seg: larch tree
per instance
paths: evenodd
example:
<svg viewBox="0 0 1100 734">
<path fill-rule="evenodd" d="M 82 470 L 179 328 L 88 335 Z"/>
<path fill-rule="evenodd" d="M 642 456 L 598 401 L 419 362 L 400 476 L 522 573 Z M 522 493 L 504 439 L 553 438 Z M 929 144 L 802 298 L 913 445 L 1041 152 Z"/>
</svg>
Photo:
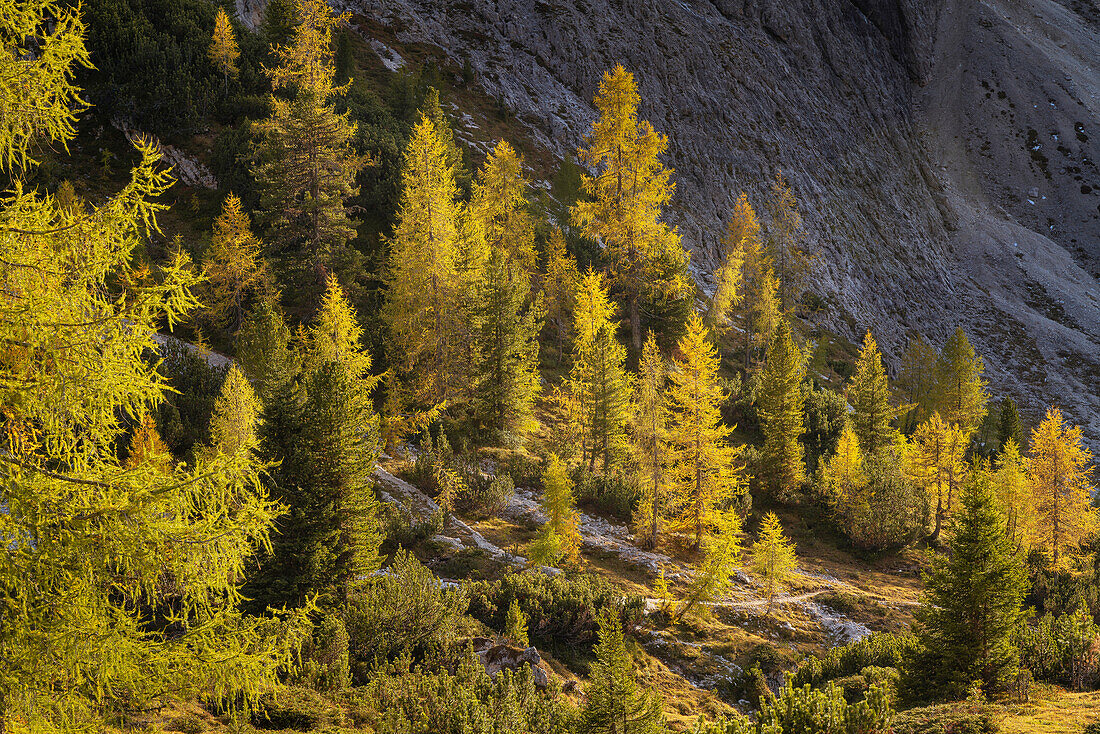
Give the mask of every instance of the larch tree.
<svg viewBox="0 0 1100 734">
<path fill-rule="evenodd" d="M 1037 520 L 1036 546 L 1048 554 L 1056 568 L 1066 567 L 1080 545 L 1097 527 L 1097 515 L 1091 504 L 1093 464 L 1091 451 L 1083 444 L 1081 427 L 1069 426 L 1058 408 L 1050 408 L 1039 426 L 1032 431 L 1029 461 L 1029 476 L 1036 504 Z"/>
<path fill-rule="evenodd" d="M 771 488 L 777 497 L 787 499 L 793 496 L 805 479 L 804 450 L 799 438 L 805 432 L 803 407 L 804 397 L 802 382 L 805 370 L 804 355 L 792 338 L 789 321 L 782 319 L 767 352 L 758 401 L 758 411 L 765 440 L 762 453 Z"/>
<path fill-rule="evenodd" d="M 439 404 L 457 390 L 459 345 L 455 344 L 461 310 L 458 306 L 459 207 L 453 169 L 448 162 L 446 150 L 434 124 L 425 116 L 415 127 L 405 152 L 400 205 L 391 248 L 385 318 L 388 324 L 394 360 L 411 379 L 413 396 L 421 405 Z"/>
<path fill-rule="evenodd" d="M 223 73 L 224 86 L 227 93 L 229 76 L 236 78 L 239 73 L 237 63 L 240 53 L 236 37 L 229 18 L 224 9 L 219 8 L 215 18 L 215 24 L 211 43 L 208 49 L 208 57 L 217 69 Z"/>
<path fill-rule="evenodd" d="M 797 558 L 794 545 L 784 534 L 780 519 L 770 511 L 763 519 L 757 538 L 751 549 L 751 566 L 754 572 L 765 584 L 768 602 L 766 614 L 770 614 L 776 597 L 780 589 L 790 581 L 797 566 Z"/>
<path fill-rule="evenodd" d="M 743 469 L 736 462 L 739 451 L 728 444 L 731 428 L 722 422 L 720 406 L 725 394 L 718 379 L 719 357 L 716 349 L 709 339 L 707 327 L 697 313 L 693 313 L 688 322 L 686 334 L 681 338 L 669 375 L 670 440 L 675 452 L 672 497 L 674 527 L 692 533 L 697 548 L 701 547 L 704 535 L 718 520 L 716 510 L 723 508 L 733 497 L 744 491 Z"/>
<path fill-rule="evenodd" d="M 469 218 L 474 221 L 477 236 L 483 238 L 489 251 L 488 260 L 476 288 L 477 302 L 474 306 L 476 379 L 475 410 L 480 426 L 505 441 L 521 441 L 533 427 L 532 407 L 540 388 L 538 376 L 538 335 L 542 328 L 543 304 L 540 298 L 531 296 L 531 283 L 537 263 L 534 247 L 534 222 L 529 210 L 526 194 L 528 183 L 523 173 L 523 159 L 503 140 L 488 157 L 475 182 L 469 209 Z"/>
<path fill-rule="evenodd" d="M 746 194 L 742 191 L 735 206 L 725 234 L 720 242 L 722 263 L 714 273 L 715 287 L 706 319 L 711 328 L 727 327 L 731 312 L 745 300 L 747 290 L 758 284 L 745 277 L 747 266 L 751 267 L 751 261 L 760 255 L 760 225 Z"/>
<path fill-rule="evenodd" d="M 689 586 L 686 597 L 673 618 L 674 623 L 680 619 L 696 606 L 719 600 L 725 595 L 729 588 L 734 574 L 741 564 L 742 552 L 740 537 L 741 529 L 741 520 L 735 511 L 722 511 L 716 514 L 715 531 L 709 534 L 704 542 L 702 558 L 695 565 L 695 575 Z"/>
<path fill-rule="evenodd" d="M 543 492 L 541 500 L 541 509 L 547 519 L 535 544 L 532 559 L 538 562 L 551 563 L 564 559 L 571 564 L 580 561 L 580 545 L 579 520 L 572 491 L 573 484 L 568 475 L 565 464 L 558 457 L 551 455 L 542 474 Z"/>
<path fill-rule="evenodd" d="M 771 343 L 782 317 L 782 310 L 779 295 L 779 281 L 770 267 L 765 269 L 760 278 L 760 285 L 749 314 L 750 326 L 749 330 L 752 336 L 752 345 L 756 350 L 765 349 Z M 751 363 L 751 349 L 747 351 L 746 365 Z"/>
<path fill-rule="evenodd" d="M 216 325 L 227 327 L 234 333 L 239 330 L 244 319 L 246 304 L 251 293 L 263 278 L 264 268 L 260 255 L 261 245 L 252 233 L 248 216 L 243 210 L 240 199 L 231 193 L 223 204 L 222 212 L 214 222 L 212 242 L 204 262 L 204 271 L 210 295 L 207 305 L 207 315 Z"/>
<path fill-rule="evenodd" d="M 560 228 L 553 228 L 547 242 L 544 272 L 542 279 L 542 288 L 546 311 L 546 324 L 552 331 L 558 350 L 558 365 L 564 355 L 566 342 L 571 336 L 573 299 L 580 276 L 576 260 L 567 250 L 565 239 Z"/>
<path fill-rule="evenodd" d="M 829 494 L 829 504 L 839 509 L 844 515 L 844 509 L 858 504 L 866 485 L 862 453 L 850 420 L 846 420 L 842 431 L 837 441 L 836 449 L 825 465 L 823 475 L 823 483 Z"/>
<path fill-rule="evenodd" d="M 603 286 L 602 276 L 591 271 L 581 279 L 574 296 L 574 332 L 573 365 L 569 381 L 570 392 L 577 405 L 574 414 L 580 421 L 581 450 L 582 462 L 587 461 L 590 471 L 595 469 L 597 460 L 601 460 L 605 472 L 619 460 L 628 446 L 626 428 L 630 418 L 630 385 L 625 371 L 626 351 L 615 337 L 616 327 L 611 318 L 615 310 Z"/>
<path fill-rule="evenodd" d="M 172 469 L 173 461 L 168 448 L 156 427 L 156 422 L 149 413 L 142 415 L 130 440 L 125 467 L 129 469 L 134 469 L 144 466 L 152 467 L 166 474 Z"/>
<path fill-rule="evenodd" d="M 250 459 L 254 457 L 258 444 L 258 429 L 261 407 L 256 395 L 247 379 L 237 366 L 233 364 L 227 373 L 221 390 L 215 401 L 210 421 L 210 440 L 206 450 L 215 453 L 219 452 L 228 456 L 241 454 Z"/>
<path fill-rule="evenodd" d="M 932 538 L 938 540 L 946 519 L 955 510 L 955 502 L 967 473 L 964 458 L 967 446 L 966 434 L 957 426 L 943 421 L 938 412 L 934 412 L 930 418 L 918 427 L 914 433 L 908 462 L 914 479 L 926 492 L 930 502 L 934 507 L 934 526 Z"/>
<path fill-rule="evenodd" d="M 981 423 L 985 415 L 988 398 L 985 381 L 982 376 L 984 369 L 982 358 L 976 353 L 963 330 L 959 328 L 946 342 L 935 365 L 936 395 L 935 404 L 945 421 L 958 425 L 969 438 Z"/>
<path fill-rule="evenodd" d="M 893 432 L 890 423 L 897 411 L 890 405 L 890 394 L 881 354 L 872 335 L 869 330 L 865 336 L 861 352 L 856 364 L 856 371 L 848 385 L 848 397 L 854 409 L 853 426 L 864 454 L 868 455 L 891 443 Z"/>
<path fill-rule="evenodd" d="M 200 280 L 184 254 L 173 255 L 154 275 L 134 264 L 135 252 L 155 224 L 156 200 L 171 184 L 152 145 L 138 141 L 138 163 L 121 192 L 79 212 L 24 186 L 25 174 L 34 164 L 27 154 L 47 140 L 62 144 L 71 137 L 81 102 L 72 75 L 88 61 L 78 9 L 48 1 L 2 4 L 3 47 L 0 58 L 0 167 L 13 186 L 0 200 L 0 372 L 0 486 L 4 486 L 0 532 L 6 540 L 0 566 L 0 729 L 45 732 L 99 730 L 120 707 L 151 710 L 171 697 L 209 696 L 239 709 L 274 688 L 306 630 L 304 616 L 292 615 L 279 636 L 275 619 L 242 616 L 238 583 L 257 550 L 266 546 L 278 510 L 261 491 L 257 467 L 240 457 L 221 457 L 192 466 L 165 466 L 153 456 L 124 467 L 116 449 L 124 440 L 127 424 L 157 408 L 167 388 L 155 365 L 142 355 L 158 351 L 154 336 L 160 323 L 175 324 L 198 304 L 191 292 Z"/>
<path fill-rule="evenodd" d="M 1001 509 L 1005 517 L 1005 534 L 1014 547 L 1025 549 L 1029 548 L 1033 540 L 1037 526 L 1035 498 L 1028 474 L 1028 460 L 1021 455 L 1019 447 L 1015 440 L 1010 438 L 1003 445 L 996 461 L 997 470 L 991 477 Z"/>
<path fill-rule="evenodd" d="M 797 208 L 797 201 L 781 171 L 777 171 L 767 203 L 769 218 L 765 242 L 769 258 L 778 278 L 780 303 L 783 311 L 787 314 L 796 308 L 805 288 L 810 269 L 812 258 L 802 245 L 802 219 Z"/>
<path fill-rule="evenodd" d="M 344 89 L 333 85 L 332 32 L 345 16 L 334 16 L 325 0 L 297 0 L 298 22 L 290 45 L 273 49 L 278 65 L 268 71 L 274 90 L 294 90 L 292 99 L 272 95 L 270 116 L 255 126 L 261 137 L 252 171 L 260 192 L 260 219 L 268 229 L 264 240 L 287 280 L 302 273 L 313 273 L 309 283 L 296 282 L 297 291 L 312 283 L 311 293 L 323 291 L 328 273 L 344 268 L 357 253 L 346 244 L 356 236 L 356 222 L 350 218 L 344 201 L 357 195 L 356 174 L 371 161 L 354 153 L 352 142 L 357 130 L 347 113 L 336 113 L 335 102 Z"/>
<path fill-rule="evenodd" d="M 632 344 L 635 354 L 640 354 L 642 347 L 642 303 L 651 296 L 682 297 L 687 293 L 687 253 L 676 230 L 661 220 L 661 210 L 671 199 L 674 189 L 672 174 L 659 160 L 669 147 L 667 137 L 655 131 L 650 122 L 638 120 L 637 111 L 640 99 L 634 77 L 620 65 L 603 75 L 595 101 L 599 116 L 585 140 L 585 147 L 578 151 L 578 158 L 597 170 L 594 176 L 582 175 L 583 189 L 590 199 L 577 203 L 572 210 L 572 217 L 584 236 L 602 243 L 607 251 L 612 282 L 625 296 Z"/>
<path fill-rule="evenodd" d="M 650 332 L 644 345 L 635 392 L 633 441 L 638 471 L 639 500 L 636 506 L 633 522 L 640 544 L 647 549 L 657 546 L 661 523 L 668 497 L 668 487 L 670 479 L 671 451 L 669 445 L 668 419 L 669 415 L 666 392 L 667 368 L 654 335 Z"/>
<path fill-rule="evenodd" d="M 577 731 L 581 734 L 660 734 L 666 730 L 661 699 L 638 684 L 633 660 L 625 645 L 619 613 L 606 606 L 598 615 L 598 642 L 594 649 L 596 660 L 592 665 L 589 685 L 586 691 L 586 701 L 577 722 Z"/>
<path fill-rule="evenodd" d="M 935 395 L 935 366 L 938 356 L 934 347 L 918 332 L 910 336 L 906 351 L 902 354 L 899 374 L 894 386 L 901 398 L 905 411 L 901 418 L 901 430 L 908 435 L 932 414 Z"/>
<path fill-rule="evenodd" d="M 938 692 L 960 695 L 977 680 L 987 694 L 1005 690 L 1017 672 L 1018 651 L 1013 640 L 1020 623 L 1023 598 L 1028 584 L 1024 567 L 1016 548 L 1005 535 L 1004 524 L 988 475 L 978 472 L 966 483 L 961 497 L 962 509 L 953 520 L 949 543 L 950 553 L 936 556 L 931 574 L 925 575 L 926 593 L 918 613 L 918 633 L 923 649 L 916 664 Z"/>
</svg>

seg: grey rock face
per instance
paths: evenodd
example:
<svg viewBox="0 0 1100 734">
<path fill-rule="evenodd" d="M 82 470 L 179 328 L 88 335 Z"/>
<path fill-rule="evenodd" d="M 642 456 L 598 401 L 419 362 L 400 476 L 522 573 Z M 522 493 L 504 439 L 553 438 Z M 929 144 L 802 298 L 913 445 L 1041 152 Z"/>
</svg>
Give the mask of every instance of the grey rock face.
<svg viewBox="0 0 1100 734">
<path fill-rule="evenodd" d="M 821 324 L 854 340 L 871 327 L 889 359 L 900 355 L 910 330 L 917 329 L 939 344 L 961 324 L 986 358 L 987 374 L 997 391 L 1015 394 L 1032 420 L 1050 403 L 1058 403 L 1095 438 L 1100 438 L 1097 347 L 1100 342 L 1100 288 L 1091 272 L 1100 262 L 1100 150 L 1100 47 L 1095 22 L 1052 0 L 470 0 L 335 0 L 339 7 L 383 24 L 403 43 L 428 43 L 444 49 L 459 66 L 467 60 L 485 91 L 503 100 L 541 145 L 560 156 L 575 149 L 594 118 L 591 101 L 603 72 L 619 62 L 636 73 L 643 101 L 640 113 L 670 137 L 669 163 L 676 169 L 677 195 L 668 215 L 692 251 L 695 273 L 705 288 L 730 204 L 742 189 L 761 210 L 769 182 L 782 169 L 800 201 L 808 242 L 817 252 L 813 289 L 827 302 Z"/>
</svg>

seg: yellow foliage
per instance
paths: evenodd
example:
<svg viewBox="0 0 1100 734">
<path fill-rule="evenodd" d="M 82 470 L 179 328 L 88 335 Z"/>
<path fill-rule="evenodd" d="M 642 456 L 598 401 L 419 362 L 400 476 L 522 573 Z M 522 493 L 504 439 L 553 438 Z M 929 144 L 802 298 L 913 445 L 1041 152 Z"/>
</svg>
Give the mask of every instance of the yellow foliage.
<svg viewBox="0 0 1100 734">
<path fill-rule="evenodd" d="M 236 63 L 240 54 L 236 38 L 231 25 L 230 20 L 224 9 L 219 8 L 215 20 L 215 24 L 211 44 L 208 50 L 208 55 L 213 64 L 221 71 L 226 78 L 231 75 L 236 77 L 239 72 Z"/>
<path fill-rule="evenodd" d="M 1032 433 L 1028 472 L 1036 502 L 1038 521 L 1035 545 L 1049 554 L 1056 567 L 1066 567 L 1081 544 L 1097 527 L 1097 512 L 1091 505 L 1092 481 L 1092 453 L 1082 442 L 1082 432 L 1079 426 L 1068 427 L 1059 408 L 1049 408 L 1045 418 Z"/>
<path fill-rule="evenodd" d="M 968 443 L 967 435 L 957 425 L 944 422 L 937 411 L 914 431 L 909 459 L 910 471 L 915 482 L 927 491 L 929 502 L 935 506 L 935 526 L 933 537 L 938 538 L 945 520 L 955 510 L 955 501 L 968 472 L 963 461 Z"/>
<path fill-rule="evenodd" d="M 255 287 L 262 278 L 264 269 L 260 254 L 260 243 L 251 232 L 248 214 L 243 211 L 240 199 L 231 193 L 223 204 L 222 212 L 215 221 L 211 247 L 204 262 L 204 272 L 212 295 L 207 307 L 211 320 L 220 325 L 228 325 L 235 331 L 240 328 L 244 317 L 244 303 L 251 289 Z"/>
<path fill-rule="evenodd" d="M 1024 549 L 1031 548 L 1037 528 L 1037 519 L 1034 495 L 1028 474 L 1028 460 L 1020 454 L 1019 446 L 1013 439 L 1009 439 L 1002 448 L 1001 453 L 997 460 L 997 470 L 992 475 L 993 485 L 1006 519 L 1006 536 L 1016 547 Z"/>
</svg>

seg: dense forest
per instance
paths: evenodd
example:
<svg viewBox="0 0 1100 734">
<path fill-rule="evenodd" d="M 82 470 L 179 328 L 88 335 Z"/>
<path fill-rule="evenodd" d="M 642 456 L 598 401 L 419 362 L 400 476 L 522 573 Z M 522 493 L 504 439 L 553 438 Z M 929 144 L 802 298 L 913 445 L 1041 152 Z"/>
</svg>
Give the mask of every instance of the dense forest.
<svg viewBox="0 0 1100 734">
<path fill-rule="evenodd" d="M 0 165 L 6 184 L 0 208 L 0 507 L 0 732 L 275 730 L 426 732 L 736 733 L 997 731 L 999 704 L 1027 701 L 1030 690 L 1086 691 L 1100 686 L 1100 602 L 1092 456 L 1079 430 L 1055 406 L 1028 421 L 1010 398 L 990 395 L 982 361 L 961 329 L 938 347 L 915 332 L 892 379 L 870 329 L 859 346 L 814 327 L 813 264 L 794 191 L 778 170 L 766 201 L 734 196 L 714 278 L 700 288 L 678 231 L 665 220 L 675 195 L 674 173 L 662 161 L 670 140 L 640 116 L 635 74 L 619 65 L 602 75 L 583 145 L 539 182 L 521 134 L 480 151 L 457 140 L 449 100 L 473 75 L 426 62 L 378 81 L 360 69 L 361 39 L 323 0 L 270 0 L 257 31 L 206 0 L 0 0 Z M 859 611 L 847 590 L 885 564 L 911 564 L 917 599 L 875 608 L 904 622 L 832 639 L 797 639 L 786 610 L 827 587 L 840 614 Z M 654 638 L 714 647 L 718 626 L 768 631 L 748 652 L 722 641 L 726 671 L 700 685 L 677 660 L 650 652 Z M 203 138 L 216 187 L 183 199 L 167 154 Z M 814 553 L 852 559 L 851 582 L 808 571 Z M 591 528 L 629 528 L 629 548 L 611 563 Z M 528 520 L 503 523 L 517 502 Z"/>
</svg>

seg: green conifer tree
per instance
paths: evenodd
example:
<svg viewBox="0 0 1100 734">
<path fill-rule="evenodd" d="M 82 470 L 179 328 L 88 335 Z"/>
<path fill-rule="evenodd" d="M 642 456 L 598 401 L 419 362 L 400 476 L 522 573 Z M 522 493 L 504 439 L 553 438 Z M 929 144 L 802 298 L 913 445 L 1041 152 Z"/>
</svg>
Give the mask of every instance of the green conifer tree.
<svg viewBox="0 0 1100 734">
<path fill-rule="evenodd" d="M 517 599 L 513 598 L 506 615 L 504 634 L 505 638 L 524 648 L 529 647 L 528 628 L 528 619 L 520 607 Z"/>
<path fill-rule="evenodd" d="M 957 695 L 966 691 L 972 681 L 979 680 L 987 693 L 1000 692 L 1015 675 L 1019 663 L 1014 634 L 1018 627 L 1027 578 L 1016 549 L 1005 535 L 1005 526 L 988 474 L 976 471 L 963 489 L 961 510 L 953 519 L 950 536 L 950 553 L 936 557 L 931 573 L 925 576 L 926 594 L 918 614 L 919 634 L 925 652 L 919 666 L 936 689 Z"/>
<path fill-rule="evenodd" d="M 997 433 L 998 447 L 1003 448 L 1011 441 L 1015 442 L 1017 449 L 1023 445 L 1024 437 L 1023 428 L 1016 403 L 1009 396 L 1002 399 L 998 413 Z"/>
<path fill-rule="evenodd" d="M 805 479 L 804 450 L 799 438 L 804 432 L 803 415 L 804 394 L 801 385 L 804 373 L 804 356 L 792 339 L 789 322 L 783 318 L 768 349 L 758 401 L 761 425 L 765 438 L 763 457 L 770 483 L 777 497 L 784 499 L 790 498 Z"/>
<path fill-rule="evenodd" d="M 577 731 L 581 734 L 658 734 L 665 731 L 665 722 L 659 697 L 639 686 L 636 679 L 633 660 L 625 645 L 621 623 L 618 614 L 609 607 L 599 613 L 599 641 L 595 648 L 596 662 L 592 665 L 586 703 L 580 714 Z"/>
<path fill-rule="evenodd" d="M 958 425 L 968 439 L 981 423 L 985 415 L 988 398 L 985 381 L 982 376 L 984 369 L 983 360 L 975 351 L 963 330 L 959 328 L 945 344 L 934 368 L 936 382 L 935 395 L 936 408 L 946 422 Z"/>
</svg>

